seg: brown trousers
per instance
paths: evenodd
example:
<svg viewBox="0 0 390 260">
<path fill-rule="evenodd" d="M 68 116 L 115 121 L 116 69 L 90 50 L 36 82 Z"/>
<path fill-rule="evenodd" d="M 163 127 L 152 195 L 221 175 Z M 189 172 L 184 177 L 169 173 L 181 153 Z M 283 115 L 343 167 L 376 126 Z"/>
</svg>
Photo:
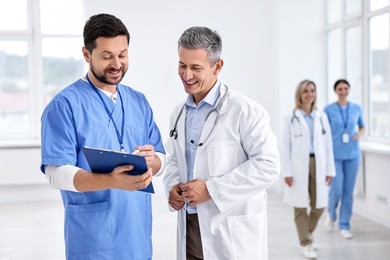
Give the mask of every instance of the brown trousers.
<svg viewBox="0 0 390 260">
<path fill-rule="evenodd" d="M 316 208 L 316 179 L 315 164 L 315 160 L 314 156 L 310 156 L 309 173 L 309 185 L 310 209 L 304 208 L 294 208 L 294 212 L 295 222 L 301 246 L 304 246 L 313 243 L 311 234 L 313 233 L 322 214 L 325 208 Z"/>
<path fill-rule="evenodd" d="M 186 223 L 186 254 L 187 260 L 203 260 L 203 253 L 201 240 L 201 236 L 199 226 L 198 215 L 196 214 L 188 214 L 187 212 Z"/>
</svg>

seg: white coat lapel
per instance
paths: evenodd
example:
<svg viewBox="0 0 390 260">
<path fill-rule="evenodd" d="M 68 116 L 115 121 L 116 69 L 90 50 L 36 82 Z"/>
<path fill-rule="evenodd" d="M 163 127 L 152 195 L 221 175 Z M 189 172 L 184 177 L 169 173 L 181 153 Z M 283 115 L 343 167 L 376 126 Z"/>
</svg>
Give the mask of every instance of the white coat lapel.
<svg viewBox="0 0 390 260">
<path fill-rule="evenodd" d="M 296 114 L 299 119 L 300 124 L 302 125 L 305 132 L 308 132 L 309 130 L 308 126 L 306 122 L 306 120 L 303 115 L 301 110 L 299 108 L 297 111 L 296 109 Z"/>
<path fill-rule="evenodd" d="M 202 127 L 202 132 L 200 136 L 199 142 L 203 144 L 202 145 L 197 148 L 201 149 L 209 143 L 213 138 L 215 136 L 216 130 L 217 125 L 215 124 L 217 116 L 217 111 L 213 110 L 213 111 L 209 116 L 205 122 L 203 128 Z"/>
<path fill-rule="evenodd" d="M 185 132 L 185 122 L 187 110 L 185 104 L 183 110 L 182 114 L 179 119 L 177 125 L 178 140 L 180 148 L 180 149 L 185 157 L 185 143 L 186 139 Z"/>
<path fill-rule="evenodd" d="M 313 114 L 313 132 L 315 133 L 319 132 L 318 129 L 321 126 L 320 121 L 321 119 L 320 118 L 321 116 L 319 112 L 317 111 L 319 110 L 315 110 Z M 316 138 L 316 134 L 314 134 L 314 138 Z"/>
<path fill-rule="evenodd" d="M 221 86 L 220 96 L 223 98 L 226 94 L 226 96 L 225 100 L 221 103 L 219 112 L 220 116 L 221 116 L 227 112 L 228 104 L 228 97 L 231 93 L 232 92 L 228 91 L 228 87 L 222 83 L 221 82 L 222 88 Z"/>
<path fill-rule="evenodd" d="M 221 104 L 220 102 L 219 108 L 216 106 L 214 110 L 211 110 L 211 111 L 203 127 L 199 141 L 199 142 L 203 143 L 202 146 L 198 146 L 198 150 L 202 150 L 203 147 L 207 146 L 208 143 L 214 138 L 218 131 L 218 128 L 220 128 L 220 120 L 221 116 L 227 112 L 227 108 L 228 98 L 227 95 L 225 99 Z M 220 92 L 220 98 L 217 103 L 218 105 L 220 101 L 224 96 L 229 94 L 226 87 L 221 83 L 222 85 Z M 219 117 L 218 119 L 216 118 Z"/>
</svg>

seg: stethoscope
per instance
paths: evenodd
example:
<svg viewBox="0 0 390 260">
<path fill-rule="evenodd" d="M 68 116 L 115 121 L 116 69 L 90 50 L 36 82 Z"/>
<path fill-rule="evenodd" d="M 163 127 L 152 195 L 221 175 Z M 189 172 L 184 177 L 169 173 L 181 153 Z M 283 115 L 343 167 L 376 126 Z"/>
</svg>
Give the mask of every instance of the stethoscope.
<svg viewBox="0 0 390 260">
<path fill-rule="evenodd" d="M 214 120 L 214 124 L 211 130 L 203 142 L 196 144 L 194 140 L 190 140 L 191 143 L 197 146 L 201 146 L 207 141 L 214 129 L 220 118 L 220 109 L 222 105 L 222 103 L 226 100 L 228 93 L 228 88 L 229 87 L 225 86 L 226 90 L 225 94 L 224 94 L 219 102 L 214 108 L 210 110 L 206 116 L 205 121 L 206 122 L 210 115 L 215 112 L 216 116 Z M 170 130 L 170 137 L 173 137 L 173 139 L 177 139 L 178 135 L 177 126 L 179 119 L 180 119 L 186 105 L 184 104 L 179 113 L 176 119 L 174 126 L 172 130 Z"/>
<path fill-rule="evenodd" d="M 299 133 L 294 135 L 294 137 L 300 137 L 304 136 L 302 134 L 302 127 L 300 123 L 300 119 L 298 118 L 296 114 L 296 110 L 294 109 L 292 118 L 291 119 L 291 124 L 295 123 L 294 122 L 294 120 L 296 120 L 299 126 Z M 322 117 L 320 116 L 319 118 L 322 130 L 322 134 L 325 135 L 326 133 L 326 131 L 323 124 Z"/>
</svg>

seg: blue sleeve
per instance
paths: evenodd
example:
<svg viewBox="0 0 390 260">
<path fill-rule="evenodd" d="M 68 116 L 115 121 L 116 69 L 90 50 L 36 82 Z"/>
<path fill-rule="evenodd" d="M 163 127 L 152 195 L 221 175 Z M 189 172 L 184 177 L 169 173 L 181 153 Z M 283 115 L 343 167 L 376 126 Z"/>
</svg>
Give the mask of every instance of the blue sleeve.
<svg viewBox="0 0 390 260">
<path fill-rule="evenodd" d="M 357 123 L 360 128 L 365 127 L 365 123 L 364 122 L 362 110 L 360 106 L 358 106 L 358 110 L 359 116 L 358 121 Z"/>
<path fill-rule="evenodd" d="M 42 158 L 41 165 L 41 170 L 43 173 L 43 165 L 60 165 L 67 164 L 76 165 L 77 161 L 77 141 L 76 132 L 74 128 L 74 122 L 70 106 L 65 102 L 61 102 L 57 100 L 53 100 L 46 108 L 42 116 L 41 140 L 42 144 L 41 151 Z"/>
</svg>

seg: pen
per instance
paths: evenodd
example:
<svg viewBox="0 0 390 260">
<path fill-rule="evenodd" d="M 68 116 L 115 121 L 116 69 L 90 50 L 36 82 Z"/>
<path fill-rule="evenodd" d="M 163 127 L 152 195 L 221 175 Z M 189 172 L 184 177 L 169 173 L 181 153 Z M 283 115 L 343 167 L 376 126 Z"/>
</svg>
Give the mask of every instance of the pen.
<svg viewBox="0 0 390 260">
<path fill-rule="evenodd" d="M 133 152 L 132 151 L 132 155 L 134 155 L 140 152 L 140 150 L 138 149 L 136 150 Z"/>
</svg>

